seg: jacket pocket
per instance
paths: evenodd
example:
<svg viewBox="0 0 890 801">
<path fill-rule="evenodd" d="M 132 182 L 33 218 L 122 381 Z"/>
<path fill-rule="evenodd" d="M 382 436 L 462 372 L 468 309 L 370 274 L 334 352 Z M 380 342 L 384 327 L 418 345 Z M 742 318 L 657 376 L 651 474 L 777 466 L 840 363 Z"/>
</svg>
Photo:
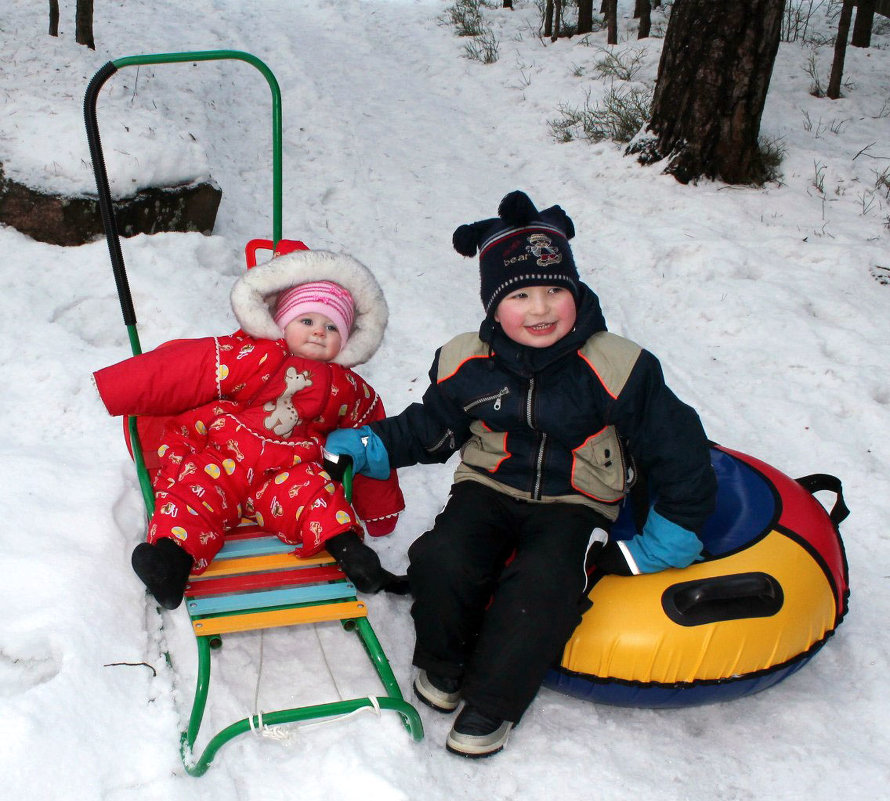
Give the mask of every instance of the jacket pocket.
<svg viewBox="0 0 890 801">
<path fill-rule="evenodd" d="M 607 426 L 587 439 L 579 446 L 572 450 L 572 469 L 571 484 L 574 489 L 584 495 L 608 503 L 612 503 L 622 500 L 629 487 L 628 480 L 629 476 L 623 449 L 616 431 L 613 426 Z"/>
<path fill-rule="evenodd" d="M 511 455 L 506 447 L 507 433 L 493 431 L 480 421 L 476 420 L 470 425 L 471 436 L 461 450 L 461 459 L 468 465 L 493 473 L 497 471 L 503 461 Z"/>
</svg>

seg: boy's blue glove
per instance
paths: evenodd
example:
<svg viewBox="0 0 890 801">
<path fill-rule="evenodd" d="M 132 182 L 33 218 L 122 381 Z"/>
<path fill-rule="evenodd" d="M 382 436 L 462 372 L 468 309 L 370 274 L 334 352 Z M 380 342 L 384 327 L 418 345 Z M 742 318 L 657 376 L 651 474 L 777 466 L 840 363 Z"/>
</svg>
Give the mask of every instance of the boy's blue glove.
<svg viewBox="0 0 890 801">
<path fill-rule="evenodd" d="M 325 444 L 325 449 L 332 453 L 348 455 L 352 459 L 354 473 L 368 476 L 375 479 L 387 479 L 390 473 L 390 468 L 388 454 L 385 447 L 379 437 L 367 425 L 357 429 L 337 429 L 330 433 Z"/>
<path fill-rule="evenodd" d="M 624 575 L 658 572 L 668 568 L 683 568 L 700 559 L 703 544 L 694 533 L 665 518 L 651 508 L 642 532 L 629 540 L 610 541 L 596 560 L 598 566 L 603 572 Z"/>
<path fill-rule="evenodd" d="M 642 534 L 635 536 L 625 544 L 640 573 L 653 573 L 669 568 L 685 568 L 699 559 L 702 549 L 702 542 L 695 534 L 662 516 L 652 508 L 649 512 Z"/>
</svg>

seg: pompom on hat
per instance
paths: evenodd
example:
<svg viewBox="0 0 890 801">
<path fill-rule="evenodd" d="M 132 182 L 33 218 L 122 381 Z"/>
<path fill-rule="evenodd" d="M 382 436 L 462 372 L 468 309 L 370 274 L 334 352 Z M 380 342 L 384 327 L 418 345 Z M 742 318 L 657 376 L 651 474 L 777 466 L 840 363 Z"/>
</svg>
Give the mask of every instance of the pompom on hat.
<svg viewBox="0 0 890 801">
<path fill-rule="evenodd" d="M 284 333 L 288 324 L 302 315 L 313 313 L 319 313 L 329 318 L 336 327 L 341 337 L 341 348 L 346 346 L 355 318 L 355 306 L 351 295 L 345 288 L 331 281 L 318 281 L 304 283 L 283 292 L 278 298 L 275 309 L 274 321 Z"/>
<path fill-rule="evenodd" d="M 499 204 L 497 217 L 459 226 L 454 232 L 452 240 L 455 251 L 469 258 L 479 253 L 481 300 L 487 316 L 491 316 L 505 295 L 523 287 L 537 285 L 566 287 L 577 299 L 580 281 L 568 240 L 574 237 L 575 231 L 572 221 L 560 206 L 554 206 L 539 212 L 526 193 L 518 190 L 506 195 Z"/>
</svg>

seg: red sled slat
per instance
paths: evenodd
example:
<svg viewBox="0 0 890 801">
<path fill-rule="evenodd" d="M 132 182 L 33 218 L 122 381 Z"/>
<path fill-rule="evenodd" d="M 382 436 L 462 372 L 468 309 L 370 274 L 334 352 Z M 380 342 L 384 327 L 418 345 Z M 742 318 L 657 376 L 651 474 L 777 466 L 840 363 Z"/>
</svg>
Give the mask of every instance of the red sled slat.
<svg viewBox="0 0 890 801">
<path fill-rule="evenodd" d="M 244 574 L 190 582 L 185 593 L 187 597 L 204 597 L 235 592 L 244 592 L 293 585 L 300 585 L 344 580 L 345 576 L 338 566 L 328 566 L 250 574 Z"/>
</svg>

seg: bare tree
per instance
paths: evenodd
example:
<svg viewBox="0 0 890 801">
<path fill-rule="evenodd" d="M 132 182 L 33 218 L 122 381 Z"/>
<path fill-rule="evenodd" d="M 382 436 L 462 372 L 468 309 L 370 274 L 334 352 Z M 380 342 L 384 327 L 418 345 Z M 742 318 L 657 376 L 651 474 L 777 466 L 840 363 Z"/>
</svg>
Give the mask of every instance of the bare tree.
<svg viewBox="0 0 890 801">
<path fill-rule="evenodd" d="M 94 0 L 77 0 L 75 14 L 75 39 L 77 43 L 85 45 L 91 49 L 95 49 L 93 34 L 93 14 Z M 59 26 L 60 12 L 58 0 L 49 0 L 49 36 L 59 36 Z"/>
<path fill-rule="evenodd" d="M 578 0 L 578 10 L 577 31 L 580 35 L 592 32 L 593 28 L 593 0 Z"/>
<path fill-rule="evenodd" d="M 544 9 L 543 34 L 546 38 L 552 36 L 553 27 L 554 5 L 554 0 L 546 0 Z"/>
<path fill-rule="evenodd" d="M 760 122 L 779 42 L 784 0 L 749 0 L 743 3 L 716 3 L 711 0 L 676 0 L 665 38 L 647 134 L 631 147 L 645 164 L 668 158 L 667 171 L 684 184 L 703 176 L 732 183 L 757 183 L 765 179 L 766 174 L 758 143 Z"/>
<path fill-rule="evenodd" d="M 871 44 L 871 37 L 876 4 L 875 0 L 859 0 L 857 8 L 851 41 L 850 43 L 854 46 L 868 48 Z"/>
<path fill-rule="evenodd" d="M 603 9 L 606 15 L 607 21 L 607 44 L 617 44 L 617 0 L 603 0 Z"/>
<path fill-rule="evenodd" d="M 832 68 L 826 95 L 831 99 L 838 99 L 840 95 L 841 84 L 845 59 L 847 42 L 855 0 L 844 0 L 839 19 Z"/>
<path fill-rule="evenodd" d="M 77 0 L 75 21 L 76 41 L 78 44 L 82 44 L 94 50 L 95 46 L 93 35 L 93 8 L 94 0 Z"/>
<path fill-rule="evenodd" d="M 554 10 L 553 17 L 553 29 L 551 37 L 551 42 L 556 42 L 560 34 L 562 17 L 562 0 L 553 0 L 553 6 Z"/>
<path fill-rule="evenodd" d="M 58 36 L 59 16 L 60 13 L 58 0 L 49 0 L 49 35 L 57 37 Z"/>
<path fill-rule="evenodd" d="M 639 20 L 638 35 L 638 39 L 646 38 L 650 35 L 651 27 L 651 5 L 650 0 L 636 0 L 635 15 Z"/>
</svg>

